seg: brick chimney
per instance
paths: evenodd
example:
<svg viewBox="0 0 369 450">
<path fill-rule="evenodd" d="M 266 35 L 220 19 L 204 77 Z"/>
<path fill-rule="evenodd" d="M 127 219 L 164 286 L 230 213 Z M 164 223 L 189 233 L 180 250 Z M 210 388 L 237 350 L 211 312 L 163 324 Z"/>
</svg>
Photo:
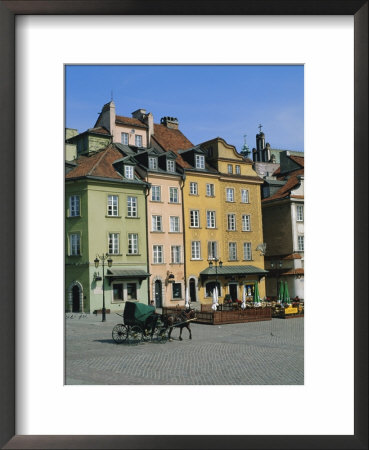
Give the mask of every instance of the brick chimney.
<svg viewBox="0 0 369 450">
<path fill-rule="evenodd" d="M 178 129 L 179 125 L 178 118 L 166 116 L 161 118 L 160 123 L 168 128 L 174 129 Z"/>
<path fill-rule="evenodd" d="M 151 112 L 147 113 L 145 109 L 139 109 L 131 113 L 133 118 L 135 118 L 141 121 L 145 124 L 146 124 L 148 128 L 147 133 L 147 145 L 150 146 L 151 144 L 151 137 L 154 133 L 154 122 L 153 115 Z"/>
</svg>

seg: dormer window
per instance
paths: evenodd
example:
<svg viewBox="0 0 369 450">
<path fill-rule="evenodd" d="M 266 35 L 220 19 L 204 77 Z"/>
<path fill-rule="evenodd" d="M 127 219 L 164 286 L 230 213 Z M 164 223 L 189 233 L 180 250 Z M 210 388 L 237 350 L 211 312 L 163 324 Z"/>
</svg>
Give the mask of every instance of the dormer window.
<svg viewBox="0 0 369 450">
<path fill-rule="evenodd" d="M 195 155 L 195 167 L 199 169 L 204 169 L 205 167 L 205 159 L 203 155 Z"/>
<path fill-rule="evenodd" d="M 135 145 L 138 147 L 142 147 L 142 136 L 140 135 L 136 135 L 135 138 Z"/>
<path fill-rule="evenodd" d="M 167 171 L 170 172 L 175 172 L 175 161 L 173 160 L 169 160 L 168 158 L 167 163 Z"/>
<path fill-rule="evenodd" d="M 125 177 L 129 179 L 133 179 L 134 177 L 134 167 L 130 165 L 125 165 L 124 168 L 125 173 Z"/>
<path fill-rule="evenodd" d="M 156 170 L 158 167 L 158 161 L 156 157 L 149 157 L 149 169 L 151 169 Z"/>
</svg>

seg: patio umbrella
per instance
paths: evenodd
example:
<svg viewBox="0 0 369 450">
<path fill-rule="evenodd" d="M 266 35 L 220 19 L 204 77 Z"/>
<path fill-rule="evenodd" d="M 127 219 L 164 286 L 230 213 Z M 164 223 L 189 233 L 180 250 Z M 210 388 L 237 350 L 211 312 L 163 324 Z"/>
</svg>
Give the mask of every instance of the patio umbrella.
<svg viewBox="0 0 369 450">
<path fill-rule="evenodd" d="M 284 298 L 283 302 L 287 304 L 290 304 L 290 299 L 289 294 L 287 281 L 285 281 L 284 292 L 283 298 Z"/>
<path fill-rule="evenodd" d="M 213 301 L 212 308 L 215 312 L 216 311 L 218 304 L 218 290 L 216 285 L 213 291 Z"/>
<path fill-rule="evenodd" d="M 260 297 L 258 287 L 258 283 L 255 283 L 254 298 L 254 303 L 258 305 L 260 305 Z"/>
<path fill-rule="evenodd" d="M 190 307 L 190 300 L 189 291 L 186 287 L 185 294 L 185 307 L 188 308 Z"/>
<path fill-rule="evenodd" d="M 242 301 L 241 308 L 244 309 L 246 308 L 246 286 L 243 287 Z"/>
<path fill-rule="evenodd" d="M 279 286 L 278 299 L 278 303 L 279 303 L 283 302 L 284 296 L 284 282 L 282 281 L 281 280 Z"/>
</svg>

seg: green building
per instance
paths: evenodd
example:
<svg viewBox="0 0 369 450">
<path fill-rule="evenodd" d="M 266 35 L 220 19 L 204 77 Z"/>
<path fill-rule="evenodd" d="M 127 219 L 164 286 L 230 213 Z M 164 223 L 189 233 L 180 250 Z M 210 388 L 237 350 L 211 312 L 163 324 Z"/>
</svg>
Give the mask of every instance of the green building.
<svg viewBox="0 0 369 450">
<path fill-rule="evenodd" d="M 70 312 L 81 312 L 90 313 L 102 311 L 104 292 L 106 310 L 121 311 L 126 300 L 136 300 L 148 304 L 148 284 L 146 226 L 146 209 L 145 198 L 149 185 L 138 178 L 135 169 L 135 160 L 125 154 L 114 144 L 110 144 L 104 150 L 85 152 L 73 161 L 74 165 L 69 167 L 65 179 L 65 208 L 66 212 L 65 227 L 65 311 Z M 111 268 L 105 260 L 103 275 L 102 256 L 112 260 Z M 99 267 L 95 267 L 95 260 L 99 260 Z"/>
</svg>

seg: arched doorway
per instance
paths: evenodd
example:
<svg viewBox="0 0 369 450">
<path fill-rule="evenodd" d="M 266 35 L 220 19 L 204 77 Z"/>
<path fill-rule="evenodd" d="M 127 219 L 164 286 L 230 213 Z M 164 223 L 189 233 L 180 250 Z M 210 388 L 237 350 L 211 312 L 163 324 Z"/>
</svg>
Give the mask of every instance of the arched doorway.
<svg viewBox="0 0 369 450">
<path fill-rule="evenodd" d="M 155 304 L 157 308 L 162 308 L 162 281 L 158 279 L 156 279 L 154 285 L 154 290 Z"/>
<path fill-rule="evenodd" d="M 80 312 L 80 289 L 78 285 L 74 285 L 72 289 L 72 312 L 76 313 Z"/>
<path fill-rule="evenodd" d="M 194 278 L 191 278 L 189 281 L 189 288 L 190 300 L 191 302 L 195 302 L 197 301 L 196 292 L 196 283 Z"/>
</svg>

